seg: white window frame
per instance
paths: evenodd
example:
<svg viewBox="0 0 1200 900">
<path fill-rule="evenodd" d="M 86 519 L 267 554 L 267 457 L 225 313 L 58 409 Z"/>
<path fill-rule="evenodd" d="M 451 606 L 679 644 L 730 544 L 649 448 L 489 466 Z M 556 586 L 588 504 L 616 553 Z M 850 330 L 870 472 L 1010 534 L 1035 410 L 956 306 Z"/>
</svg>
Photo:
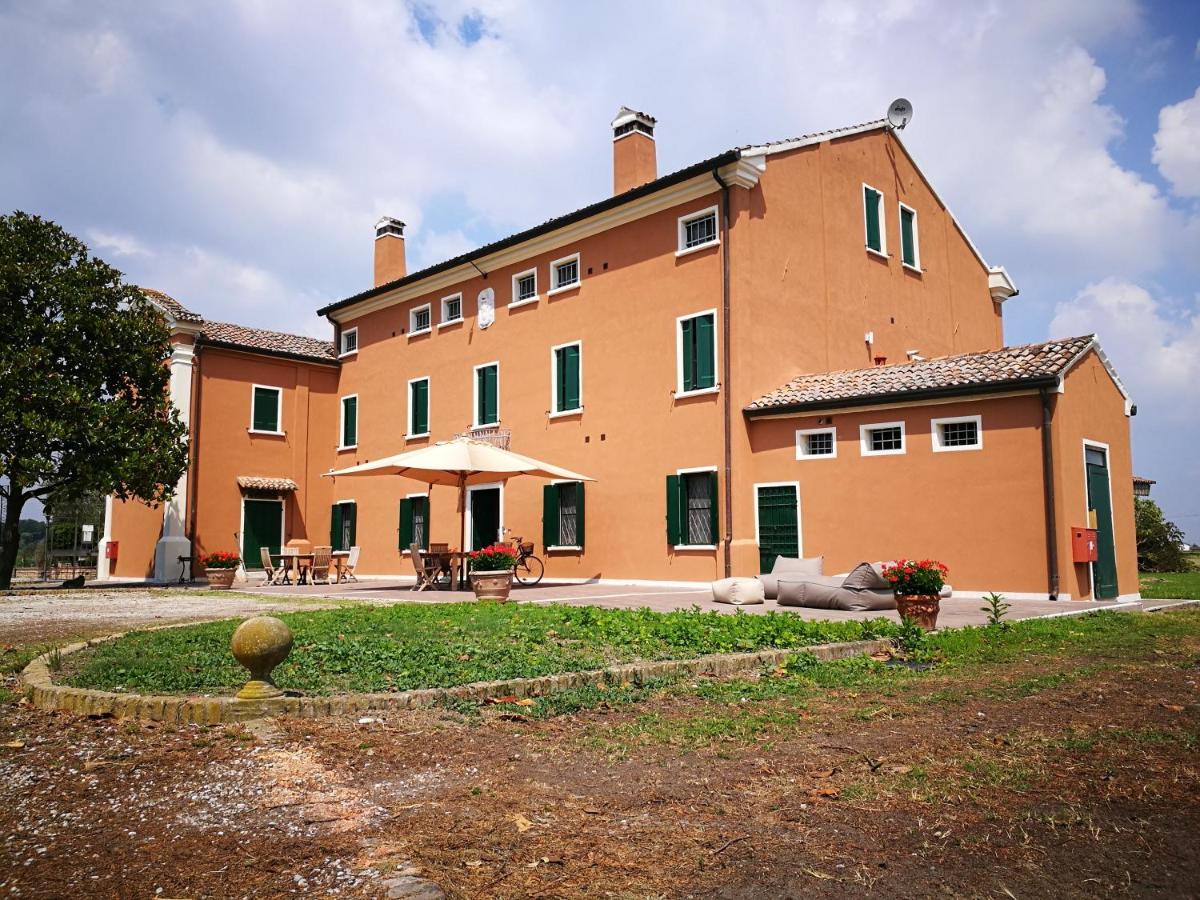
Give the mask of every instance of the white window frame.
<svg viewBox="0 0 1200 900">
<path fill-rule="evenodd" d="M 475 491 L 491 489 L 499 489 L 499 524 L 497 541 L 505 532 L 505 483 L 501 481 L 467 486 L 464 513 L 466 534 L 469 543 L 473 534 L 473 526 L 471 496 Z"/>
<path fill-rule="evenodd" d="M 407 383 L 406 408 L 407 412 L 405 439 L 411 439 L 427 437 L 431 434 L 431 413 L 432 409 L 431 396 L 431 377 L 427 375 L 409 379 Z M 426 395 L 427 399 L 427 431 L 420 433 L 412 432 L 413 419 L 412 388 L 414 384 L 423 381 L 427 383 Z"/>
<path fill-rule="evenodd" d="M 718 542 L 713 544 L 686 544 L 673 546 L 674 551 L 715 551 L 719 546 Z M 703 466 L 699 467 L 683 468 L 676 470 L 676 475 L 681 476 L 700 473 L 719 472 L 719 466 Z M 718 485 L 717 495 L 712 498 L 714 504 L 719 502 L 720 489 Z M 684 489 L 681 483 L 681 491 Z"/>
<path fill-rule="evenodd" d="M 556 544 L 543 548 L 548 552 L 574 552 L 579 553 L 584 551 L 583 545 L 566 545 Z M 581 491 L 584 483 L 576 479 L 555 479 L 550 482 L 553 485 L 568 484 L 575 484 L 580 486 Z M 560 507 L 559 533 L 561 534 L 561 505 Z M 578 533 L 578 524 L 577 526 L 577 535 Z"/>
<path fill-rule="evenodd" d="M 714 205 L 680 217 L 677 221 L 677 244 L 676 257 L 684 256 L 698 251 L 720 245 L 720 227 L 718 207 Z M 685 246 L 686 240 L 686 225 L 710 215 L 714 217 L 714 239 L 690 248 Z"/>
<path fill-rule="evenodd" d="M 342 396 L 339 400 L 339 420 L 338 443 L 338 451 L 356 449 L 358 445 L 357 441 L 361 424 L 361 420 L 360 411 L 357 404 L 359 394 L 354 394 Z M 355 443 L 347 445 L 342 443 L 345 436 L 344 426 L 345 420 L 345 401 L 352 399 L 355 400 L 356 410 L 356 424 Z"/>
<path fill-rule="evenodd" d="M 427 303 L 414 307 L 409 310 L 409 328 L 408 337 L 411 338 L 427 334 L 433 330 L 432 307 L 431 303 Z M 417 314 L 424 310 L 428 315 L 428 325 L 423 328 L 416 328 L 416 320 Z"/>
<path fill-rule="evenodd" d="M 440 303 L 440 313 L 438 325 L 439 329 L 447 326 L 461 323 L 463 320 L 463 294 L 460 292 L 441 298 Z M 457 318 L 447 318 L 447 306 L 448 302 L 456 299 L 459 301 L 459 313 Z"/>
<path fill-rule="evenodd" d="M 472 372 L 472 423 L 471 430 L 498 427 L 502 421 L 501 410 L 501 375 L 499 360 L 480 364 L 474 366 Z M 496 366 L 496 407 L 497 415 L 495 423 L 480 423 L 477 419 L 479 411 L 478 371 L 486 367 Z"/>
<path fill-rule="evenodd" d="M 888 255 L 888 245 L 886 223 L 886 205 L 884 192 L 868 184 L 863 181 L 860 194 L 862 201 L 864 240 L 864 246 L 868 252 L 886 259 Z M 869 236 L 867 228 L 867 204 L 866 193 L 867 189 L 875 191 L 878 197 L 878 216 L 880 231 L 880 249 L 876 250 L 869 245 Z"/>
<path fill-rule="evenodd" d="M 426 516 L 427 514 L 426 525 L 428 529 L 429 507 L 428 500 L 429 496 L 428 492 L 420 492 L 416 493 L 407 493 L 403 499 L 427 498 Z M 411 552 L 409 549 L 405 548 L 400 551 L 402 556 L 410 556 Z"/>
<path fill-rule="evenodd" d="M 283 389 L 277 386 L 257 384 L 251 384 L 250 422 L 248 432 L 252 434 L 272 435 L 277 436 L 286 434 L 283 428 L 283 410 L 282 401 Z M 258 429 L 254 427 L 256 392 L 261 389 L 274 391 L 276 395 L 277 415 L 277 430 L 272 431 Z"/>
<path fill-rule="evenodd" d="M 757 546 L 761 547 L 759 512 L 759 488 L 790 487 L 795 491 L 797 526 L 797 542 L 799 558 L 803 558 L 803 526 L 801 510 L 800 483 L 796 481 L 758 483 L 752 484 L 752 497 L 754 509 L 754 524 L 755 542 Z"/>
<path fill-rule="evenodd" d="M 898 202 L 898 229 L 900 252 L 899 256 L 902 265 L 906 268 L 916 272 L 921 272 L 921 263 L 918 216 L 917 211 L 903 202 Z M 910 265 L 904 261 L 904 236 L 902 220 L 903 210 L 912 213 L 913 223 L 913 252 L 914 262 Z"/>
<path fill-rule="evenodd" d="M 356 355 L 358 351 L 358 326 L 344 329 L 340 332 L 339 341 L 339 358 Z M 346 339 L 349 334 L 353 334 L 355 338 L 355 345 L 353 350 L 346 350 Z"/>
<path fill-rule="evenodd" d="M 907 450 L 907 444 L 906 429 L 904 421 L 895 421 L 864 424 L 860 425 L 860 451 L 862 456 L 879 456 L 904 455 Z M 899 449 L 875 451 L 871 449 L 870 432 L 880 429 L 899 427 L 900 431 L 901 445 Z"/>
<path fill-rule="evenodd" d="M 945 452 L 974 451 L 983 449 L 983 432 L 981 415 L 969 415 L 950 417 L 934 418 L 930 419 L 932 446 L 933 452 Z M 976 427 L 977 443 L 973 445 L 959 445 L 947 446 L 942 443 L 942 433 L 941 426 L 948 424 L 960 423 L 973 422 Z"/>
<path fill-rule="evenodd" d="M 796 445 L 796 460 L 821 460 L 836 459 L 838 450 L 838 439 L 836 425 L 818 428 L 804 429 L 797 429 L 795 433 Z M 832 434 L 832 454 L 813 454 L 806 452 L 805 438 L 818 434 Z M 764 486 L 784 486 L 791 483 L 779 483 Z"/>
<path fill-rule="evenodd" d="M 537 303 L 540 299 L 537 282 L 537 269 L 535 267 L 513 274 L 511 281 L 511 293 L 509 307 L 517 307 Z M 518 299 L 518 282 L 522 279 L 531 275 L 534 277 L 534 292 L 533 296 L 525 299 Z"/>
<path fill-rule="evenodd" d="M 714 374 L 717 375 L 717 364 L 720 359 L 720 335 L 718 329 L 720 324 L 716 308 L 706 309 L 677 317 L 675 321 L 675 338 L 677 354 L 676 371 L 676 386 L 675 395 L 676 399 L 719 393 L 721 385 L 718 377 L 712 387 L 685 391 L 684 384 L 682 341 L 682 321 L 708 315 L 713 315 L 714 351 Z"/>
<path fill-rule="evenodd" d="M 582 340 L 577 340 L 550 347 L 550 382 L 551 398 L 549 417 L 554 418 L 569 416 L 581 415 L 583 411 L 584 382 Z M 579 347 L 579 407 L 563 411 L 557 408 L 557 399 L 556 380 L 557 376 L 556 359 L 556 351 L 573 346 Z"/>
<path fill-rule="evenodd" d="M 582 283 L 583 271 L 581 261 L 581 254 L 577 253 L 561 258 L 550 263 L 550 289 L 546 292 L 548 297 L 578 289 Z M 573 261 L 576 263 L 577 278 L 575 282 L 561 287 L 557 286 L 557 270 L 562 266 Z"/>
</svg>

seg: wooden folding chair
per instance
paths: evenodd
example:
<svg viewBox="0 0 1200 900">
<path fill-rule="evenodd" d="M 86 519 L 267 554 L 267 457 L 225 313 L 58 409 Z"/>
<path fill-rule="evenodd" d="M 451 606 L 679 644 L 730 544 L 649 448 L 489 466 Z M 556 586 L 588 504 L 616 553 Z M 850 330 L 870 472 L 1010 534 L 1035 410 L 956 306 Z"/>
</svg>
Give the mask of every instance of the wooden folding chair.
<svg viewBox="0 0 1200 900">
<path fill-rule="evenodd" d="M 410 555 L 416 576 L 416 581 L 413 588 L 414 591 L 422 591 L 428 589 L 435 589 L 437 580 L 440 574 L 440 564 L 437 557 L 431 556 L 426 558 L 419 544 L 414 542 L 410 546 Z"/>
<path fill-rule="evenodd" d="M 268 585 L 275 584 L 279 573 L 275 568 L 272 561 L 269 548 L 265 547 L 260 547 L 260 559 L 263 567 L 265 579 L 263 584 Z"/>
<path fill-rule="evenodd" d="M 351 546 L 345 564 L 344 573 L 346 581 L 358 581 L 354 573 L 360 556 L 360 546 Z"/>
<path fill-rule="evenodd" d="M 313 561 L 310 576 L 310 583 L 316 584 L 318 580 L 330 584 L 331 546 L 320 546 L 313 549 Z"/>
</svg>

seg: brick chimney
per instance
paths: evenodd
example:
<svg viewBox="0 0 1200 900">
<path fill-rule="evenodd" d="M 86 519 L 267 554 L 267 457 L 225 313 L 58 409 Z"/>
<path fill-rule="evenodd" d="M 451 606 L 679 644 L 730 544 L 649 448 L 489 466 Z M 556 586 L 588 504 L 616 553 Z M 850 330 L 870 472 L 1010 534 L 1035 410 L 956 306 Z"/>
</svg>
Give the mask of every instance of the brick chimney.
<svg viewBox="0 0 1200 900">
<path fill-rule="evenodd" d="M 613 131 L 613 174 L 614 196 L 657 179 L 657 172 L 654 130 L 656 119 L 650 115 L 622 106 L 611 124 Z"/>
<path fill-rule="evenodd" d="M 376 232 L 374 254 L 374 286 L 379 286 L 406 276 L 406 264 L 404 231 L 405 223 L 397 219 L 385 216 L 377 222 L 375 228 Z"/>
</svg>

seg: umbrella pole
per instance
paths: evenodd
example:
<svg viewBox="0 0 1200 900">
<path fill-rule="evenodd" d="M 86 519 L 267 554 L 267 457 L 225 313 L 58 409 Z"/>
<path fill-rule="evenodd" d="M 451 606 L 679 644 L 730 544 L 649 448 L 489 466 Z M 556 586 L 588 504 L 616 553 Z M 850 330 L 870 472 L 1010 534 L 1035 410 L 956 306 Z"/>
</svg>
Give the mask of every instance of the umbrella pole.
<svg viewBox="0 0 1200 900">
<path fill-rule="evenodd" d="M 462 556 L 460 560 L 459 587 L 461 589 L 466 579 L 467 554 L 467 537 L 465 519 L 465 508 L 466 504 L 465 483 L 466 476 L 464 472 L 459 478 L 459 500 L 461 543 Z"/>
</svg>

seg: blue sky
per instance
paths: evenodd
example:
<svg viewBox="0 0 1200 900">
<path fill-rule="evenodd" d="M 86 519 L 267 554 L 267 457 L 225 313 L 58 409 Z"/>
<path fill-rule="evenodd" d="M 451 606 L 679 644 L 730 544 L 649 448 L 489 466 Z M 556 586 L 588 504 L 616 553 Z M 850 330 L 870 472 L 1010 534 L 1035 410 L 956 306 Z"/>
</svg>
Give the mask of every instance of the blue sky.
<svg viewBox="0 0 1200 900">
<path fill-rule="evenodd" d="M 580 4 L 499 0 L 421 4 L 372 0 L 178 4 L 51 2 L 0 4 L 0 207 L 26 209 L 55 219 L 138 282 L 164 290 L 209 317 L 325 335 L 316 307 L 369 286 L 373 221 L 387 213 L 408 222 L 410 267 L 425 265 L 608 195 L 611 186 L 608 122 L 622 103 L 657 115 L 659 166 L 665 172 L 727 148 L 877 118 L 896 95 L 911 98 L 917 112 L 904 141 L 989 261 L 1007 266 L 1022 291 L 1006 308 L 1006 338 L 1014 343 L 1095 330 L 1139 405 L 1134 425 L 1135 470 L 1159 481 L 1154 494 L 1193 540 L 1200 541 L 1200 296 L 1200 4 L 1081 0 L 963 3 L 928 0 L 703 3 L 619 2 Z"/>
</svg>

